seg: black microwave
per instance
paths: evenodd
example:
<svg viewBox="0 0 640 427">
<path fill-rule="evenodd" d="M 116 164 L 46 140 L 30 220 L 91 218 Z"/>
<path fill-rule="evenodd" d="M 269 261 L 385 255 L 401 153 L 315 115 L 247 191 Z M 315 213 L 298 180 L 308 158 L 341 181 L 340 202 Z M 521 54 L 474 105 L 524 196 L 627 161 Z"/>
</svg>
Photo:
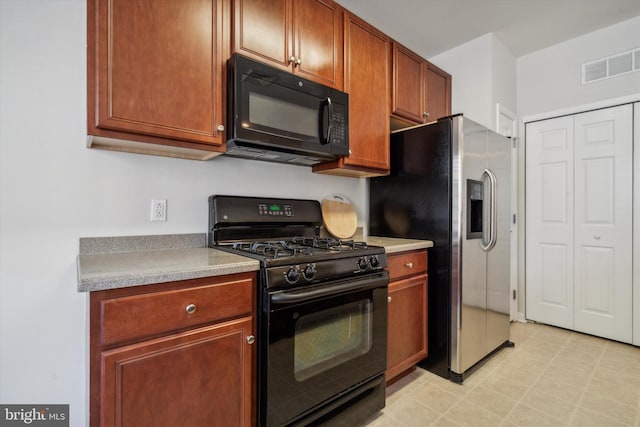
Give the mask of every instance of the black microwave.
<svg viewBox="0 0 640 427">
<path fill-rule="evenodd" d="M 336 159 L 349 154 L 348 105 L 348 95 L 333 88 L 298 77 L 293 74 L 252 60 L 235 53 L 228 62 L 229 83 L 228 100 L 228 137 L 226 154 L 232 156 L 307 166 Z"/>
</svg>

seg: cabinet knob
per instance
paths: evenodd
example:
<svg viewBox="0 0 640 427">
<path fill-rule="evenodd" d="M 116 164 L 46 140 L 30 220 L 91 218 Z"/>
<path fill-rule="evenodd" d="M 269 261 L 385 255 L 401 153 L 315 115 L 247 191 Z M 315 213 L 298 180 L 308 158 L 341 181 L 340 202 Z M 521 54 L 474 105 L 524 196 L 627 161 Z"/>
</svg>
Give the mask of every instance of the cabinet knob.
<svg viewBox="0 0 640 427">
<path fill-rule="evenodd" d="M 405 264 L 407 268 L 411 269 L 412 267 L 413 269 L 414 265 L 412 262 L 409 262 Z"/>
<path fill-rule="evenodd" d="M 600 240 L 601 236 L 599 235 L 594 235 L 594 239 L 599 240 Z"/>
<path fill-rule="evenodd" d="M 248 344 L 253 344 L 255 341 L 255 337 L 256 336 L 250 335 L 246 337 L 246 340 Z"/>
<path fill-rule="evenodd" d="M 185 307 L 185 312 L 190 315 L 195 313 L 197 310 L 197 308 L 195 304 L 190 304 Z"/>
<path fill-rule="evenodd" d="M 429 117 L 429 113 L 428 112 L 424 112 L 422 113 L 423 117 L 427 118 Z"/>
<path fill-rule="evenodd" d="M 293 55 L 289 57 L 289 63 L 295 63 L 296 61 L 296 59 Z"/>
<path fill-rule="evenodd" d="M 392 301 L 392 297 L 390 296 L 388 296 L 387 301 L 390 303 Z"/>
<path fill-rule="evenodd" d="M 302 62 L 302 61 L 299 57 L 295 62 L 296 66 L 300 65 Z"/>
<path fill-rule="evenodd" d="M 221 124 L 220 123 L 217 127 L 217 131 L 222 132 L 225 130 L 225 126 Z"/>
</svg>

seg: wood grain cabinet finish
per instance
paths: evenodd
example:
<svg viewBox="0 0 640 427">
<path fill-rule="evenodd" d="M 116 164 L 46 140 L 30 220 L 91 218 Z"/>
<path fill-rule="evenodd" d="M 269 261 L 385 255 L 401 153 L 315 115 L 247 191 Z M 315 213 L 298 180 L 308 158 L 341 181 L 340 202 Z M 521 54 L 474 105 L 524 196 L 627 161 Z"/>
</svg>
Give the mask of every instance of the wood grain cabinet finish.
<svg viewBox="0 0 640 427">
<path fill-rule="evenodd" d="M 415 53 L 395 41 L 393 47 L 393 67 L 392 116 L 410 125 L 430 122 L 451 114 L 451 76 Z"/>
<path fill-rule="evenodd" d="M 390 152 L 389 148 L 390 130 L 389 117 L 391 42 L 390 38 L 356 16 L 345 11 L 344 17 L 345 71 L 345 90 L 349 95 L 349 135 L 350 155 L 333 162 L 318 164 L 313 167 L 314 172 L 348 176 L 365 177 L 384 175 L 388 174 L 390 163 Z"/>
<path fill-rule="evenodd" d="M 252 272 L 234 275 L 92 292 L 90 296 L 90 402 L 92 427 L 163 426 L 251 426 L 255 420 L 255 352 L 254 345 L 255 276 Z"/>
<path fill-rule="evenodd" d="M 229 0 L 132 1 L 128 0 L 88 0 L 88 135 L 137 142 L 138 144 L 95 143 L 98 147 L 125 151 L 144 152 L 190 158 L 209 158 L 224 150 L 225 96 L 224 70 L 228 52 L 228 38 Z"/>
<path fill-rule="evenodd" d="M 416 363 L 426 357 L 428 353 L 427 340 L 427 306 L 428 298 L 427 255 L 426 250 L 421 250 L 388 256 L 388 267 L 390 275 L 388 313 L 388 343 L 386 381 L 391 382 L 413 369 Z"/>
<path fill-rule="evenodd" d="M 329 0 L 234 0 L 233 17 L 233 51 L 293 73 L 310 80 L 342 90 L 343 86 L 343 54 L 342 7 Z"/>
</svg>

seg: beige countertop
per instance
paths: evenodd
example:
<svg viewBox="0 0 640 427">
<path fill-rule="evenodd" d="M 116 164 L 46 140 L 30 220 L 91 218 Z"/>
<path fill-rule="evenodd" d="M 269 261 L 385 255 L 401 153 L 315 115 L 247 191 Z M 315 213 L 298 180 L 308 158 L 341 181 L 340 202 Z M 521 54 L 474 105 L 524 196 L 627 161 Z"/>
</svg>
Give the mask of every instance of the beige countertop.
<svg viewBox="0 0 640 427">
<path fill-rule="evenodd" d="M 202 234 L 179 235 L 80 238 L 80 252 L 77 259 L 78 291 L 86 292 L 173 281 L 254 271 L 259 270 L 259 262 L 253 259 L 206 247 L 206 236 Z M 415 240 L 368 236 L 365 241 L 370 245 L 383 246 L 387 253 L 394 253 L 427 248 L 433 246 L 432 241 Z"/>
<path fill-rule="evenodd" d="M 419 240 L 396 238 L 369 236 L 365 239 L 368 245 L 383 246 L 387 254 L 423 249 L 429 248 L 433 246 L 433 242 L 428 240 Z"/>
<path fill-rule="evenodd" d="M 85 292 L 206 277 L 231 274 L 259 270 L 259 262 L 253 259 L 206 247 L 206 236 L 202 234 L 187 235 L 137 236 L 94 238 L 80 238 L 80 253 L 77 258 L 78 291 Z"/>
</svg>

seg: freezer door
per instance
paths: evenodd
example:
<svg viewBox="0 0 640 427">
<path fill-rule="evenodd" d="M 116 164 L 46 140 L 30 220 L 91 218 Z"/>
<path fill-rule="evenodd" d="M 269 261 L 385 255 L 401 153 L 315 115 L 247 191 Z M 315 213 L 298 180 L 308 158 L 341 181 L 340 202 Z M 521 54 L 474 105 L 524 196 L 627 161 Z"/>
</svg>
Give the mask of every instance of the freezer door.
<svg viewBox="0 0 640 427">
<path fill-rule="evenodd" d="M 459 117 L 460 131 L 458 148 L 454 146 L 452 175 L 456 183 L 458 208 L 452 208 L 452 214 L 457 220 L 459 226 L 458 239 L 458 247 L 459 267 L 452 266 L 452 275 L 459 280 L 452 280 L 452 292 L 451 343 L 452 347 L 450 365 L 451 372 L 461 374 L 486 355 L 487 291 L 487 257 L 482 247 L 487 237 L 488 226 L 487 222 L 488 214 L 489 186 L 484 172 L 488 165 L 487 150 L 487 129 L 472 121 Z"/>
</svg>

